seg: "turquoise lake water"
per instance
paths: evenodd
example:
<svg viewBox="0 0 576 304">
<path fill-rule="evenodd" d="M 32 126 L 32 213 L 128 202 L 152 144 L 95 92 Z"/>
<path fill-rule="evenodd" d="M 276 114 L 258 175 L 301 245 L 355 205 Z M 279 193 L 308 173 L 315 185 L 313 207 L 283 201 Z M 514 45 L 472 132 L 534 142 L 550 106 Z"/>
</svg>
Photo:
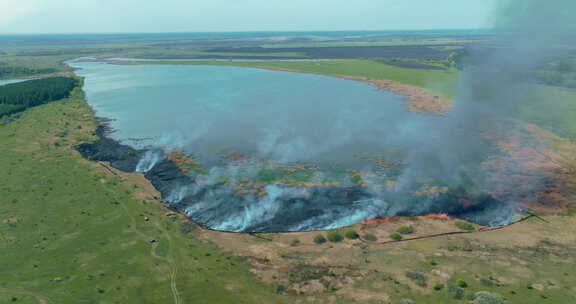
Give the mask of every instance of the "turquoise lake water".
<svg viewBox="0 0 576 304">
<path fill-rule="evenodd" d="M 207 163 L 215 162 L 221 152 L 238 151 L 280 162 L 310 162 L 348 167 L 359 167 L 367 165 L 357 157 L 359 153 L 378 153 L 404 147 L 407 140 L 413 142 L 424 137 L 434 117 L 408 112 L 403 97 L 380 90 L 368 83 L 317 75 L 285 72 L 251 68 L 214 66 L 138 65 L 131 66 L 89 62 L 78 62 L 71 65 L 81 69 L 76 72 L 86 78 L 85 87 L 88 101 L 98 116 L 113 119 L 111 125 L 115 130 L 113 137 L 129 144 L 155 146 L 185 150 Z"/>
</svg>

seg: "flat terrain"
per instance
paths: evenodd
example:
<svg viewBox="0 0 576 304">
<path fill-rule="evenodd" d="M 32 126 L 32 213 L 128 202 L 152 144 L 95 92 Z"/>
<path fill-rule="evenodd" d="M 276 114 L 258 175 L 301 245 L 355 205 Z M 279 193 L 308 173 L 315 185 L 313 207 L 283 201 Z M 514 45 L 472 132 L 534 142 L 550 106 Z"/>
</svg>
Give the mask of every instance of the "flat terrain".
<svg viewBox="0 0 576 304">
<path fill-rule="evenodd" d="M 576 210 L 570 201 L 568 210 L 542 212 L 542 219 L 534 217 L 506 228 L 490 231 L 451 219 L 435 218 L 394 218 L 329 232 L 253 235 L 222 233 L 202 229 L 179 215 L 169 216 L 157 193 L 141 174 L 123 174 L 104 164 L 83 159 L 72 147 L 78 144 L 92 141 L 97 122 L 79 90 L 71 98 L 29 109 L 17 120 L 0 125 L 0 303 L 365 303 L 416 304 L 468 303 L 478 291 L 488 291 L 513 304 L 576 303 Z M 197 37 L 181 34 L 165 36 L 143 35 L 82 37 L 75 36 L 9 38 L 1 37 L 0 78 L 15 78 L 71 71 L 62 61 L 84 56 L 159 58 L 191 58 L 195 56 L 209 56 L 205 61 L 158 61 L 145 64 L 190 64 L 247 66 L 392 81 L 421 88 L 448 98 L 456 96 L 457 69 L 443 67 L 443 60 L 376 58 L 331 59 L 326 61 L 221 61 L 213 58 L 306 57 L 308 48 L 407 46 L 452 50 L 485 39 L 485 35 L 430 33 L 425 34 L 407 33 L 347 39 L 332 33 L 324 33 L 322 37 L 294 37 L 278 40 L 272 34 L 254 39 L 253 35 L 229 34 L 222 36 L 206 33 Z M 522 109 L 524 119 L 564 137 L 576 137 L 576 91 L 567 87 L 541 86 L 546 103 L 528 99 Z M 402 239 L 425 238 L 394 243 L 390 235 L 400 230 Z M 255 52 L 231 48 L 273 48 Z M 573 148 L 566 159 L 574 162 Z M 433 235 L 454 232 L 460 233 L 429 237 Z M 325 55 L 328 50 L 313 50 Z"/>
<path fill-rule="evenodd" d="M 162 205 L 152 198 L 155 194 L 147 194 L 150 186 L 143 182 L 143 176 L 126 177 L 114 174 L 100 164 L 83 159 L 72 147 L 77 144 L 90 140 L 95 127 L 95 121 L 88 106 L 78 94 L 72 98 L 30 109 L 20 119 L 0 127 L 1 156 L 0 161 L 0 180 L 2 197 L 0 204 L 0 303 L 9 303 L 13 297 L 19 300 L 15 303 L 126 303 L 280 303 L 291 303 L 290 297 L 279 298 L 274 292 L 274 288 L 258 282 L 250 273 L 244 258 L 234 256 L 216 248 L 213 244 L 196 238 L 193 226 L 178 218 L 166 217 Z"/>
<path fill-rule="evenodd" d="M 249 236 L 206 231 L 179 217 L 168 217 L 154 190 L 139 174 L 122 174 L 102 164 L 82 159 L 71 147 L 90 140 L 96 122 L 77 91 L 73 98 L 27 110 L 22 118 L 0 127 L 0 139 L 3 144 L 0 166 L 3 198 L 0 202 L 0 258 L 3 263 L 0 272 L 0 299 L 8 301 L 14 298 L 23 303 L 280 303 L 399 303 L 403 299 L 412 299 L 419 303 L 463 303 L 463 299 L 479 291 L 499 293 L 511 303 L 568 303 L 575 301 L 576 247 L 576 216 L 548 215 L 545 222 L 535 218 L 501 230 L 391 243 L 389 235 L 400 227 L 410 225 L 415 231 L 408 238 L 437 233 L 462 231 L 453 221 L 424 218 L 402 218 L 340 230 L 342 235 L 351 228 L 359 233 L 360 239 L 316 244 L 313 239 L 319 232 Z"/>
</svg>

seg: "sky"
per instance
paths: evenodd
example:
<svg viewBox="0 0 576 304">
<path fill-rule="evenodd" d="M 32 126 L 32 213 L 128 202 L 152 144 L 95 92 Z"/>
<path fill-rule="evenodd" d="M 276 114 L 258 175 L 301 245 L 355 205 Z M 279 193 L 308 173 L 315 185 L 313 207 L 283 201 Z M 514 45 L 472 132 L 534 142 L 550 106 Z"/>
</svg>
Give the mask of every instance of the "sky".
<svg viewBox="0 0 576 304">
<path fill-rule="evenodd" d="M 314 30 L 381 30 L 424 29 L 469 29 L 490 27 L 490 15 L 496 0 L 163 0 L 159 1 L 139 0 L 0 0 L 0 34 L 31 33 L 120 33 L 143 32 L 208 32 L 231 31 L 291 31 Z"/>
</svg>

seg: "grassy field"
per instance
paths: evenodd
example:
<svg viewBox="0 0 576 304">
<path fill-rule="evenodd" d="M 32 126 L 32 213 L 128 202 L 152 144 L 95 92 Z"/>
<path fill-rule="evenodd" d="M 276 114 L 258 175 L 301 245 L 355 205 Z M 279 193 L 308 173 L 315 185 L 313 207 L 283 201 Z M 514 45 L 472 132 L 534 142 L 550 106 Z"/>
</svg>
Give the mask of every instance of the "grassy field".
<svg viewBox="0 0 576 304">
<path fill-rule="evenodd" d="M 556 133 L 561 136 L 572 138 L 576 138 L 576 89 L 563 88 L 547 86 L 541 86 L 539 94 L 537 94 L 538 99 L 528 100 L 522 108 L 522 117 L 527 121 L 531 122 L 548 129 Z"/>
<path fill-rule="evenodd" d="M 279 298 L 274 292 L 274 288 L 260 283 L 250 274 L 248 264 L 240 257 L 231 256 L 207 242 L 197 239 L 194 227 L 181 219 L 165 217 L 162 205 L 152 199 L 155 194 L 141 176 L 127 176 L 115 175 L 98 164 L 83 159 L 71 147 L 89 140 L 96 124 L 89 108 L 77 92 L 76 97 L 27 110 L 20 119 L 0 127 L 1 156 L 0 161 L 0 187 L 2 195 L 0 202 L 0 303 L 8 303 L 14 298 L 20 303 L 129 303 L 280 303 L 292 303 L 289 297 Z"/>
<path fill-rule="evenodd" d="M 253 260 L 254 271 L 262 280 L 284 287 L 286 294 L 302 293 L 301 297 L 315 303 L 329 303 L 340 297 L 347 297 L 361 303 L 412 303 L 425 304 L 504 303 L 500 302 L 472 302 L 474 295 L 479 292 L 489 292 L 512 304 L 573 303 L 576 299 L 576 291 L 573 282 L 576 278 L 576 254 L 574 225 L 576 218 L 572 216 L 549 215 L 545 217 L 548 223 L 535 218 L 500 230 L 431 238 L 414 241 L 385 243 L 390 241 L 390 234 L 407 226 L 414 227 L 404 238 L 413 238 L 437 233 L 461 231 L 454 220 L 437 220 L 425 218 L 398 218 L 385 222 L 368 225 L 360 225 L 336 231 L 319 233 L 268 234 L 261 236 L 268 240 L 256 240 L 252 237 L 241 235 L 233 235 L 204 231 L 202 235 L 222 247 L 242 255 L 260 257 Z M 327 236 L 336 232 L 343 236 L 351 229 L 356 229 L 361 239 L 350 239 L 343 237 L 341 241 L 327 241 L 322 244 L 315 244 L 314 237 L 319 234 Z M 401 302 L 409 299 L 415 302 Z"/>
</svg>

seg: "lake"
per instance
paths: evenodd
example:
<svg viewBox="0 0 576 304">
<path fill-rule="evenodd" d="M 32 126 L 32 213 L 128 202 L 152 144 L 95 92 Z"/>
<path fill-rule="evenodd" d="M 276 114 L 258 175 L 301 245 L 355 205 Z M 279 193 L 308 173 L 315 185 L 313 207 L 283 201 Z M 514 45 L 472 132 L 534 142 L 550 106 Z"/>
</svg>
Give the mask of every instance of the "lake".
<svg viewBox="0 0 576 304">
<path fill-rule="evenodd" d="M 433 136 L 433 125 L 443 117 L 409 112 L 403 97 L 380 90 L 369 83 L 318 75 L 239 67 L 175 65 L 116 65 L 93 62 L 70 63 L 79 70 L 75 72 L 84 77 L 87 100 L 98 116 L 111 119 L 112 137 L 134 147 L 160 148 L 165 151 L 181 151 L 203 167 L 193 184 L 174 184 L 163 200 L 185 212 L 194 220 L 216 230 L 233 231 L 295 231 L 336 228 L 353 224 L 373 217 L 406 213 L 422 214 L 429 209 L 417 200 L 406 204 L 393 197 L 403 195 L 392 190 L 390 183 L 401 175 L 403 158 Z M 142 160 L 141 172 L 148 172 L 161 156 L 147 153 Z"/>
<path fill-rule="evenodd" d="M 372 84 L 324 76 L 238 67 L 158 65 L 117 65 L 89 62 L 73 63 L 80 69 L 77 73 L 86 78 L 85 87 L 88 101 L 98 116 L 114 119 L 110 124 L 115 130 L 112 136 L 116 139 L 134 145 L 159 146 L 183 150 L 196 156 L 204 163 L 213 164 L 222 151 L 239 151 L 282 162 L 314 162 L 352 167 L 362 165 L 357 154 L 371 152 L 378 153 L 402 145 L 406 137 L 419 137 L 431 118 L 406 111 L 403 97 L 377 90 Z"/>
</svg>

